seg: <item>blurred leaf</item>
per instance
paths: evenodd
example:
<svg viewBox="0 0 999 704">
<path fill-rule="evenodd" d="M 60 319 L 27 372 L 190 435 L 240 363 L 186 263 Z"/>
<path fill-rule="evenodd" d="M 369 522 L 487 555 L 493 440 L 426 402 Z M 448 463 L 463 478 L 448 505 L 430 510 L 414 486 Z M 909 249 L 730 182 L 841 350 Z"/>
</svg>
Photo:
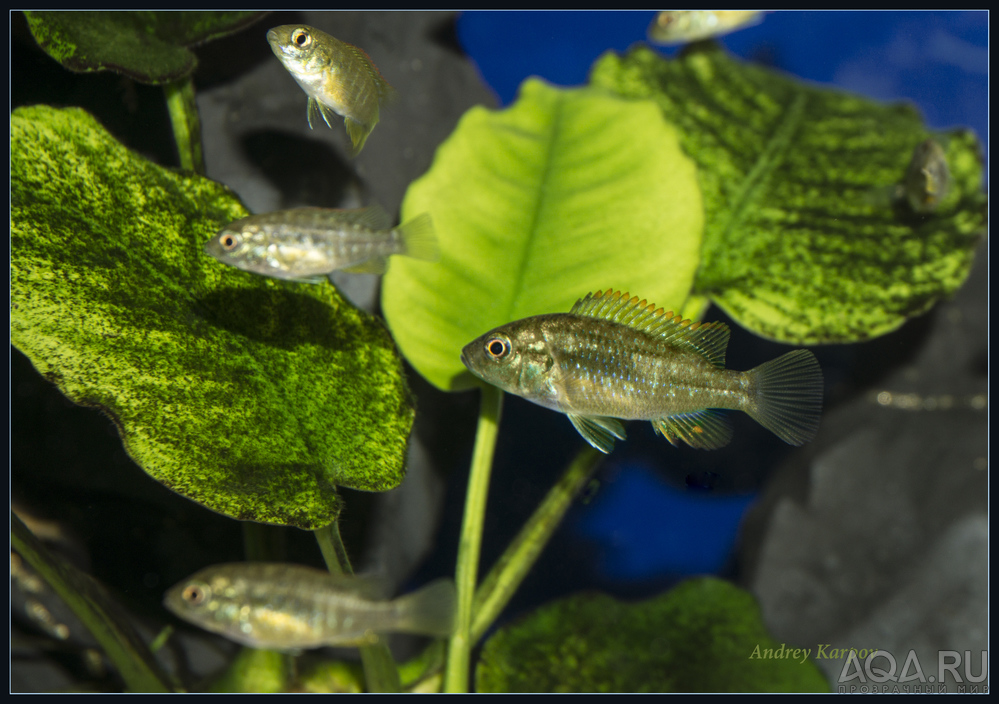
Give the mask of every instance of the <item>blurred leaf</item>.
<svg viewBox="0 0 999 704">
<path fill-rule="evenodd" d="M 76 403 L 99 408 L 114 420 L 128 452 L 146 472 L 176 492 L 234 518 L 315 528 L 335 520 L 339 506 L 335 485 L 380 492 L 397 486 L 403 478 L 405 453 L 414 413 L 398 356 L 386 330 L 376 319 L 354 308 L 331 286 L 298 284 L 260 277 L 220 264 L 203 251 L 203 244 L 224 225 L 248 213 L 225 186 L 195 175 L 173 173 L 127 151 L 84 111 L 37 106 L 17 109 L 11 116 L 11 340 L 43 374 Z"/>
<path fill-rule="evenodd" d="M 548 604 L 512 626 L 499 630 L 486 644 L 475 673 L 479 692 L 829 692 L 828 684 L 816 665 L 801 653 L 794 656 L 767 635 L 753 596 L 726 582 L 713 578 L 700 578 L 683 582 L 671 591 L 643 602 L 626 604 L 601 594 L 579 594 Z M 762 657 L 767 649 L 788 657 Z"/>
<path fill-rule="evenodd" d="M 290 678 L 289 673 L 291 656 L 273 651 L 244 647 L 221 676 L 213 682 L 210 691 L 214 693 L 267 693 L 284 692 L 288 690 Z"/>
<path fill-rule="evenodd" d="M 986 227 L 987 199 L 982 190 L 982 159 L 976 138 L 966 131 L 934 136 L 945 147 L 953 180 L 950 193 L 933 214 L 918 216 L 894 196 L 895 185 L 902 181 L 914 148 L 931 135 L 911 105 L 884 105 L 846 93 L 816 87 L 728 57 L 716 44 L 701 44 L 670 61 L 641 46 L 622 56 L 607 54 L 595 63 L 590 82 L 631 98 L 656 100 L 666 120 L 677 126 L 684 151 L 697 163 L 706 214 L 703 260 L 694 291 L 708 296 L 742 325 L 766 337 L 797 344 L 853 342 L 885 334 L 957 289 L 967 276 L 975 247 Z"/>
<path fill-rule="evenodd" d="M 443 390 L 458 390 L 476 384 L 459 359 L 462 346 L 493 327 L 531 315 L 568 311 L 575 301 L 589 292 L 610 287 L 636 294 L 666 308 L 685 306 L 699 259 L 703 211 L 692 162 L 680 152 L 676 133 L 653 103 L 625 101 L 595 89 L 561 90 L 528 78 L 515 105 L 499 113 L 476 106 L 467 112 L 452 135 L 441 145 L 429 172 L 410 186 L 403 204 L 403 221 L 429 211 L 440 240 L 442 259 L 437 264 L 395 257 L 383 284 L 383 311 L 403 355 L 429 381 Z"/>
<path fill-rule="evenodd" d="M 121 12 L 93 11 L 75 12 L 25 11 L 31 32 L 41 48 L 68 69 L 77 72 L 109 70 L 125 75 L 141 83 L 158 84 L 174 81 L 190 74 L 198 61 L 188 47 L 237 32 L 260 19 L 266 13 L 242 11 L 222 12 L 187 11 L 143 11 Z"/>
<path fill-rule="evenodd" d="M 133 692 L 164 692 L 171 691 L 167 678 L 144 642 L 127 618 L 123 617 L 101 585 L 62 558 L 49 552 L 12 511 L 11 516 L 11 545 L 57 593 L 88 629 L 121 674 L 127 688 Z"/>
</svg>

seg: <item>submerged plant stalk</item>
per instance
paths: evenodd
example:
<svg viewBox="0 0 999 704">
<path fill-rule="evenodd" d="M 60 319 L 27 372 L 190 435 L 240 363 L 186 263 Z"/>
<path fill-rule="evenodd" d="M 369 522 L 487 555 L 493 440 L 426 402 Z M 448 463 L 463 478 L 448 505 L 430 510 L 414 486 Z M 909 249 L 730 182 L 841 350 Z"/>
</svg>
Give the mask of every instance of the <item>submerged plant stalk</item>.
<svg viewBox="0 0 999 704">
<path fill-rule="evenodd" d="M 130 623 L 115 615 L 110 600 L 97 582 L 61 558 L 49 552 L 16 515 L 11 511 L 11 545 L 39 574 L 67 604 L 99 643 L 122 677 L 128 690 L 135 692 L 172 692 L 168 678 L 161 670 L 146 645 Z"/>
<path fill-rule="evenodd" d="M 382 641 L 371 645 L 359 647 L 367 686 L 369 692 L 401 692 L 401 683 L 397 666 L 387 646 Z M 314 531 L 328 569 L 333 574 L 353 574 L 353 570 L 339 534 L 338 525 L 336 521 Z"/>
<path fill-rule="evenodd" d="M 172 125 L 181 167 L 204 176 L 205 170 L 202 150 L 200 120 L 195 99 L 194 85 L 191 76 L 164 85 L 168 109 Z"/>
<path fill-rule="evenodd" d="M 483 385 L 480 412 L 470 472 L 456 568 L 457 608 L 455 629 L 450 640 L 444 677 L 444 692 L 467 692 L 471 648 L 474 642 L 471 637 L 472 611 L 480 552 L 485 510 L 494 451 L 502 409 L 503 391 L 492 385 Z"/>
<path fill-rule="evenodd" d="M 603 456 L 597 449 L 587 446 L 574 458 L 557 484 L 552 488 L 510 545 L 493 567 L 477 591 L 474 606 L 474 618 L 471 631 L 471 644 L 476 643 L 502 611 L 535 563 L 563 517 L 580 491 L 586 486 Z"/>
</svg>

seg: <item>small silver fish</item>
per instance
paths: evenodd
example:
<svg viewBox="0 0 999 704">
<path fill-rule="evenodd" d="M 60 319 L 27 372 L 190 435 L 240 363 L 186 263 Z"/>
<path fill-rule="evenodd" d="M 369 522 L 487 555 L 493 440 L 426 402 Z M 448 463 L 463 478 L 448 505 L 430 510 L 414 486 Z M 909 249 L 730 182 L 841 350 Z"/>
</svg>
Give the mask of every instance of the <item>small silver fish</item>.
<svg viewBox="0 0 999 704">
<path fill-rule="evenodd" d="M 939 143 L 931 139 L 927 139 L 915 148 L 907 170 L 903 186 L 905 197 L 914 212 L 923 214 L 933 212 L 948 193 L 951 179 L 945 152 Z"/>
<path fill-rule="evenodd" d="M 678 11 L 660 11 L 648 29 L 649 39 L 656 43 L 666 45 L 686 43 L 727 34 L 734 31 L 760 23 L 763 18 L 763 12 L 742 10 L 680 10 Z"/>
<path fill-rule="evenodd" d="M 347 646 L 370 644 L 377 641 L 379 633 L 402 632 L 445 637 L 451 633 L 455 607 L 455 589 L 450 579 L 438 580 L 415 592 L 391 601 L 376 598 L 380 585 L 369 578 L 332 574 L 305 566 L 277 563 L 246 562 L 216 565 L 202 570 L 171 588 L 165 595 L 164 605 L 178 616 L 198 626 L 250 647 L 291 652 L 328 645 Z"/>
<path fill-rule="evenodd" d="M 307 120 L 311 129 L 313 112 L 318 112 L 329 127 L 333 112 L 342 116 L 353 146 L 352 157 L 361 151 L 368 136 L 379 120 L 379 107 L 395 93 L 367 54 L 358 47 L 339 40 L 324 32 L 306 25 L 284 25 L 268 30 L 267 39 L 273 52 L 308 96 Z"/>
<path fill-rule="evenodd" d="M 626 293 L 598 291 L 577 301 L 569 313 L 532 316 L 491 330 L 465 346 L 461 355 L 462 363 L 480 379 L 545 407 L 567 414 L 576 429 L 593 447 L 606 453 L 625 435 L 619 419 L 651 420 L 655 430 L 673 444 L 679 439 L 696 448 L 716 449 L 730 442 L 732 429 L 717 409 L 739 409 L 792 445 L 803 445 L 817 433 L 822 403 L 822 372 L 812 352 L 798 349 L 744 373 L 723 368 L 730 330 L 722 323 L 693 323 Z"/>
<path fill-rule="evenodd" d="M 440 257 L 430 215 L 423 214 L 396 228 L 391 228 L 391 219 L 378 205 L 360 209 L 302 208 L 250 216 L 232 223 L 206 244 L 205 251 L 220 261 L 244 270 L 277 278 L 317 283 L 337 269 L 357 273 L 384 273 L 388 256 L 399 254 L 432 261 Z"/>
</svg>

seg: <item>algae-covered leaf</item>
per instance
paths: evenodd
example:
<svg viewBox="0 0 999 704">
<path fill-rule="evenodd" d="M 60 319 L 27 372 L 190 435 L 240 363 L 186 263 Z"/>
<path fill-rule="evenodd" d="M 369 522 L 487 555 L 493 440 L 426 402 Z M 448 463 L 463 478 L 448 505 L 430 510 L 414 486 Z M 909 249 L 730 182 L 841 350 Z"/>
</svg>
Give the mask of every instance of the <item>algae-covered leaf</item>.
<svg viewBox="0 0 999 704">
<path fill-rule="evenodd" d="M 781 692 L 830 691 L 824 676 L 805 653 L 772 640 L 765 630 L 757 604 L 750 594 L 716 578 L 698 578 L 682 583 L 669 592 L 640 603 L 624 603 L 600 594 L 579 594 L 548 604 L 514 625 L 501 629 L 487 641 L 476 669 L 477 689 L 481 692 Z"/>
<path fill-rule="evenodd" d="M 985 229 L 986 211 L 980 150 L 974 135 L 960 130 L 931 136 L 914 109 L 907 105 L 884 105 L 842 92 L 819 88 L 731 58 L 715 45 L 701 45 L 668 61 L 644 46 L 622 56 L 607 54 L 594 65 L 590 82 L 628 97 L 656 100 L 666 120 L 677 126 L 684 151 L 696 162 L 705 205 L 704 257 L 695 284 L 695 293 L 706 295 L 746 328 L 773 339 L 800 344 L 851 342 L 884 334 L 956 290 L 968 275 L 974 249 Z M 944 145 L 952 178 L 951 190 L 933 213 L 915 214 L 894 189 L 903 181 L 914 149 L 930 136 Z"/>
<path fill-rule="evenodd" d="M 172 173 L 126 150 L 84 111 L 37 106 L 17 109 L 11 116 L 11 339 L 41 373 L 77 403 L 100 408 L 115 421 L 128 454 L 147 472 L 172 490 L 234 518 L 317 528 L 335 519 L 339 507 L 335 486 L 386 491 L 402 482 L 407 441 L 414 413 L 398 356 L 386 329 L 374 318 L 353 307 L 330 285 L 297 284 L 259 277 L 220 264 L 203 251 L 204 244 L 224 225 L 248 213 L 228 188 L 197 175 Z"/>
<path fill-rule="evenodd" d="M 68 69 L 78 72 L 111 70 L 143 83 L 158 84 L 177 80 L 191 74 L 198 60 L 188 47 L 233 33 L 257 21 L 265 13 L 245 11 L 212 12 L 194 11 L 138 11 L 122 12 L 88 11 L 77 12 L 27 11 L 26 15 L 31 32 L 41 48 Z"/>
<path fill-rule="evenodd" d="M 663 306 L 679 308 L 686 304 L 699 258 L 703 211 L 692 162 L 680 152 L 675 130 L 664 121 L 655 103 L 627 101 L 595 89 L 560 90 L 533 78 L 524 82 L 516 104 L 499 113 L 476 107 L 467 112 L 452 135 L 440 146 L 429 172 L 410 186 L 403 204 L 403 220 L 430 212 L 440 241 L 441 261 L 431 264 L 397 256 L 383 282 L 383 311 L 401 351 L 420 373 L 439 388 L 455 390 L 476 384 L 460 362 L 461 347 L 491 328 L 530 315 L 567 311 L 578 298 L 598 289 L 617 288 Z"/>
</svg>

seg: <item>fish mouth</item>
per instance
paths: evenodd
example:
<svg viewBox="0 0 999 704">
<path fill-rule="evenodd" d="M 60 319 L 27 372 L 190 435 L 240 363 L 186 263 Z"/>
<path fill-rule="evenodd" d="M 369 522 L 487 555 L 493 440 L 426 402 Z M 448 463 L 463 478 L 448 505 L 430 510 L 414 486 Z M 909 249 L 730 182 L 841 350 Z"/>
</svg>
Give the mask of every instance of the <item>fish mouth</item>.
<svg viewBox="0 0 999 704">
<path fill-rule="evenodd" d="M 471 365 L 469 361 L 468 354 L 468 348 L 467 347 L 462 350 L 460 358 L 463 365 L 471 371 Z"/>
</svg>

